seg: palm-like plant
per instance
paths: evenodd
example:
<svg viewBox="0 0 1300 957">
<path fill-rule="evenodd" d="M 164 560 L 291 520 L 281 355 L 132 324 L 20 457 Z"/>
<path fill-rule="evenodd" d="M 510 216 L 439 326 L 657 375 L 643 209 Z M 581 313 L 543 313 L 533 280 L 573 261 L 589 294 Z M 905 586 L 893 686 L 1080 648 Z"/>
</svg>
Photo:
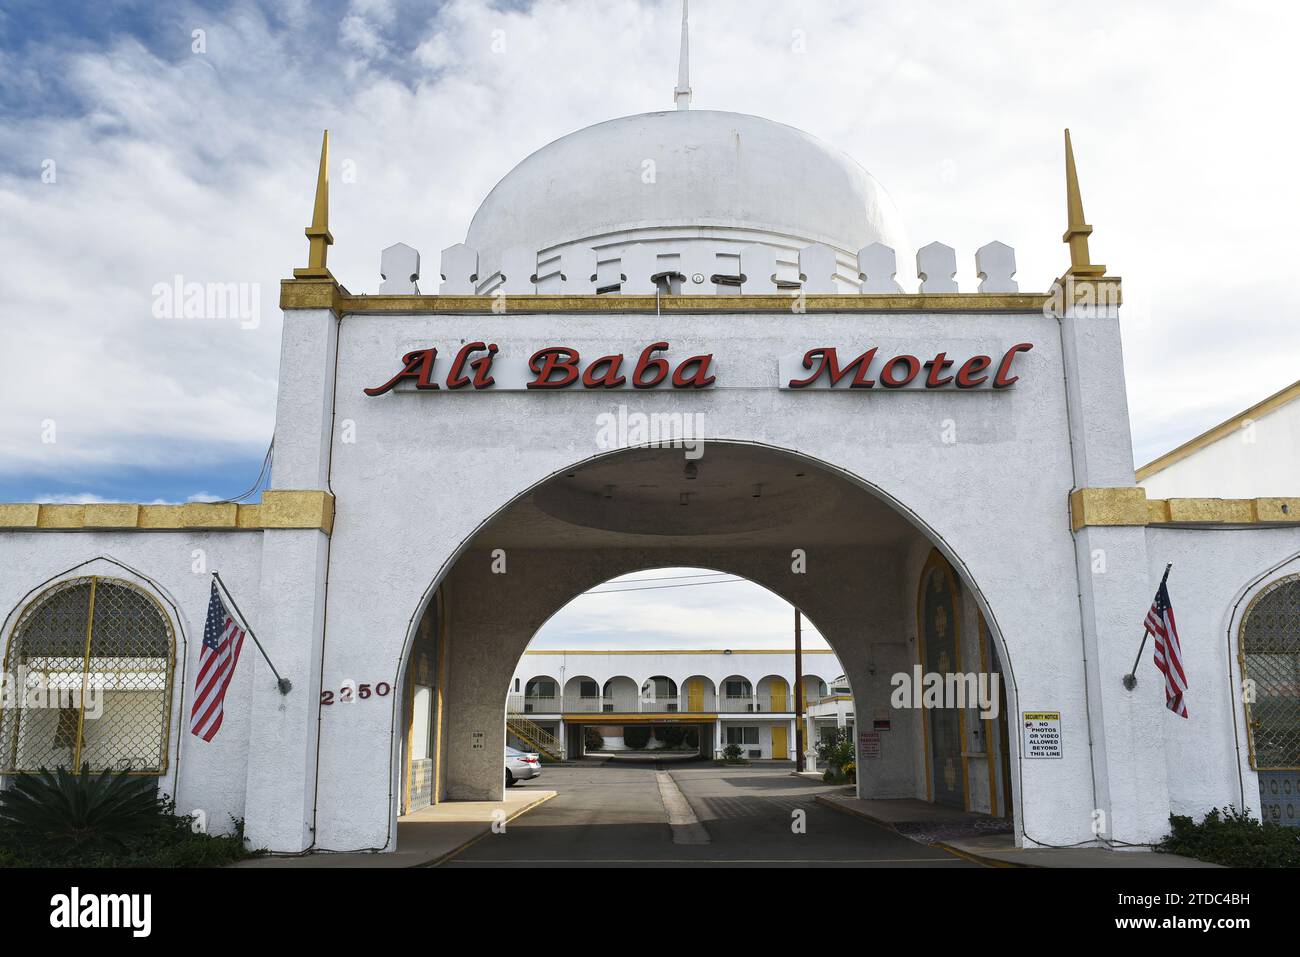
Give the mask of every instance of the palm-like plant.
<svg viewBox="0 0 1300 957">
<path fill-rule="evenodd" d="M 43 768 L 38 774 L 19 776 L 11 789 L 0 793 L 0 840 L 9 845 L 23 848 L 44 858 L 51 859 L 123 849 L 157 831 L 165 821 L 166 804 L 156 794 L 156 779 L 106 771 L 93 776 L 85 763 L 77 775 L 60 766 L 53 773 Z"/>
</svg>

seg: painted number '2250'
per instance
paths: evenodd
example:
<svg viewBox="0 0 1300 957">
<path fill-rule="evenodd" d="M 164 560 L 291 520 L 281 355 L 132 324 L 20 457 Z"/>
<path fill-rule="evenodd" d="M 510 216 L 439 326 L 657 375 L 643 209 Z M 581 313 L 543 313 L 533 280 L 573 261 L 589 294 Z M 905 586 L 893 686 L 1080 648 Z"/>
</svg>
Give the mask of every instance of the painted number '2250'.
<svg viewBox="0 0 1300 957">
<path fill-rule="evenodd" d="M 331 705 L 337 702 L 342 703 L 352 703 L 358 700 L 366 700 L 373 696 L 384 697 L 390 694 L 391 690 L 390 683 L 382 682 L 372 685 L 368 683 L 357 684 L 352 682 L 345 682 L 337 693 L 333 690 L 326 689 L 321 691 L 321 705 Z"/>
</svg>

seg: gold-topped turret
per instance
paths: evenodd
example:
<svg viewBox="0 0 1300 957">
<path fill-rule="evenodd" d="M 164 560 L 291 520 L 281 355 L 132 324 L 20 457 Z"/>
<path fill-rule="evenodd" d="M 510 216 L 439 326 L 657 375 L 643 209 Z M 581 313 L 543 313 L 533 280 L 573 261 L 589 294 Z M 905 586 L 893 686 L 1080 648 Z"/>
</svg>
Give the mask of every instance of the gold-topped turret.
<svg viewBox="0 0 1300 957">
<path fill-rule="evenodd" d="M 1062 240 L 1070 246 L 1071 263 L 1067 275 L 1079 278 L 1099 278 L 1105 275 L 1106 266 L 1090 262 L 1088 239 L 1093 227 L 1086 224 L 1069 130 L 1064 130 L 1065 140 L 1065 153 L 1068 227 Z"/>
<path fill-rule="evenodd" d="M 328 227 L 329 208 L 328 154 L 329 150 L 329 131 L 324 130 L 317 184 L 311 225 L 304 230 L 309 240 L 309 254 L 307 267 L 294 269 L 293 274 L 296 279 L 334 279 L 327 266 L 327 249 L 334 241 Z"/>
</svg>

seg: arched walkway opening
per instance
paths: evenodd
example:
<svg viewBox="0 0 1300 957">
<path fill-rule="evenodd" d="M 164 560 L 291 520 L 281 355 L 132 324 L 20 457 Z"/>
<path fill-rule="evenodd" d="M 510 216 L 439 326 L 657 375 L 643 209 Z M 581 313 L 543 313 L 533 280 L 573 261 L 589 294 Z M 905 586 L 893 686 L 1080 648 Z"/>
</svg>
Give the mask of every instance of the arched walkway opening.
<svg viewBox="0 0 1300 957">
<path fill-rule="evenodd" d="M 545 662 L 551 673 L 564 676 L 565 695 L 544 712 L 514 693 L 506 697 L 506 745 L 535 753 L 545 763 L 619 759 L 721 759 L 728 744 L 745 744 L 744 754 L 758 760 L 792 761 L 796 756 L 795 660 L 792 643 L 792 606 L 761 585 L 714 568 L 647 568 L 598 584 L 567 603 L 537 631 L 516 668 L 509 687 L 517 688 Z M 834 661 L 832 654 L 810 620 L 803 627 L 809 660 Z M 809 720 L 806 739 L 816 740 L 815 724 Z M 576 694 L 584 686 L 596 696 Z M 810 687 L 821 683 L 813 674 Z"/>
<path fill-rule="evenodd" d="M 919 800 L 1010 819 L 1017 795 L 1015 737 L 1005 733 L 1005 714 L 1015 704 L 1012 680 L 999 687 L 994 709 L 982 708 L 978 697 L 923 708 L 920 696 L 896 688 L 930 672 L 962 674 L 946 686 L 977 688 L 994 670 L 1009 676 L 1011 664 L 987 601 L 932 525 L 941 516 L 919 517 L 860 478 L 788 451 L 742 442 L 716 441 L 697 459 L 686 459 L 679 448 L 638 448 L 602 455 L 552 476 L 500 508 L 463 546 L 430 587 L 452 623 L 439 656 L 440 719 L 429 737 L 437 743 L 431 801 L 500 800 L 504 795 L 503 750 L 512 740 L 566 761 L 596 748 L 583 727 L 625 728 L 646 723 L 633 715 L 666 715 L 708 731 L 698 746 L 706 757 L 720 757 L 731 736 L 753 760 L 795 759 L 797 736 L 810 756 L 827 739 L 847 740 L 860 799 Z M 687 662 L 639 672 L 611 661 L 607 667 L 562 671 L 558 661 L 522 661 L 531 641 L 558 611 L 602 583 L 656 569 L 702 569 L 750 580 L 797 608 L 833 648 L 835 664 L 805 661 L 801 683 L 784 670 L 722 667 L 711 673 Z M 924 604 L 925 587 L 938 573 L 945 581 L 942 615 Z M 528 689 L 543 675 L 552 712 L 528 707 Z M 768 728 L 753 742 L 746 721 Z M 790 716 L 798 709 L 812 723 L 797 726 Z M 726 731 L 723 715 L 743 730 Z"/>
</svg>

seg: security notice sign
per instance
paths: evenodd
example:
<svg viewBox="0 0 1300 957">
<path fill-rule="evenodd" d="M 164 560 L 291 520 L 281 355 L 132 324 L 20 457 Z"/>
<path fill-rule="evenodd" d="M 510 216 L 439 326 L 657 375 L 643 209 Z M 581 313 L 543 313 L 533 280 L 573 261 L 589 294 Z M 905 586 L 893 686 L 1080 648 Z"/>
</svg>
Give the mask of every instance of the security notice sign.
<svg viewBox="0 0 1300 957">
<path fill-rule="evenodd" d="M 881 737 L 879 732 L 875 731 L 865 731 L 860 733 L 859 738 L 859 754 L 864 759 L 876 759 L 880 758 L 880 747 Z"/>
<path fill-rule="evenodd" d="M 1024 712 L 1022 724 L 1023 732 L 1024 756 L 1028 758 L 1063 758 L 1060 712 Z"/>
</svg>

